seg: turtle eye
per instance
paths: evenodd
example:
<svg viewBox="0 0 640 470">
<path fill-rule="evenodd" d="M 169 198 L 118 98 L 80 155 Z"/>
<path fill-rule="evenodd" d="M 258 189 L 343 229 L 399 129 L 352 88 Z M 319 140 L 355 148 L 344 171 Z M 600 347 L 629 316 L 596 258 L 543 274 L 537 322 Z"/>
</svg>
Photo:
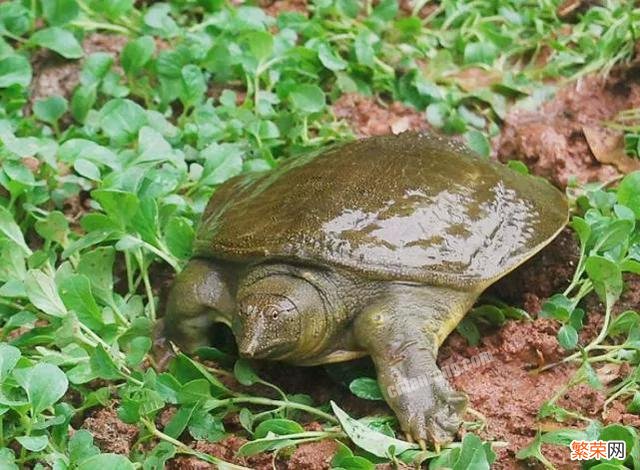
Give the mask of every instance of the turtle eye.
<svg viewBox="0 0 640 470">
<path fill-rule="evenodd" d="M 277 320 L 279 316 L 279 310 L 276 308 L 272 306 L 267 309 L 267 316 L 270 316 L 273 320 Z"/>
</svg>

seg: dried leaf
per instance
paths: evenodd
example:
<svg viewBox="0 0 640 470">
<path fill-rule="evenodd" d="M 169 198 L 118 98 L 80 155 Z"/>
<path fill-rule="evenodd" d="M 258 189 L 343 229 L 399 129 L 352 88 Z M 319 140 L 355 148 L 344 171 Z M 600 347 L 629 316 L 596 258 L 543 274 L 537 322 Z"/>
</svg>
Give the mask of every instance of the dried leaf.
<svg viewBox="0 0 640 470">
<path fill-rule="evenodd" d="M 608 129 L 597 127 L 583 126 L 583 132 L 590 148 L 595 157 L 600 163 L 613 165 L 621 172 L 626 174 L 636 170 L 640 170 L 640 161 L 630 157 L 625 153 L 624 142 L 624 137 L 622 133 Z"/>
<path fill-rule="evenodd" d="M 469 92 L 484 88 L 487 88 L 502 81 L 502 75 L 498 72 L 494 70 L 488 70 L 478 67 L 468 67 L 455 73 L 446 75 L 448 78 L 452 78 L 464 91 Z"/>
</svg>

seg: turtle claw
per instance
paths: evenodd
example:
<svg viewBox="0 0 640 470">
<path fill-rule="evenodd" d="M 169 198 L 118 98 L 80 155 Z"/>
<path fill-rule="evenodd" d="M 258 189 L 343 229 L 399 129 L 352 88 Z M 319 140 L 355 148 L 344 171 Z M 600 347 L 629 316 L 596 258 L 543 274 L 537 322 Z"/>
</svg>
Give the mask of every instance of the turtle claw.
<svg viewBox="0 0 640 470">
<path fill-rule="evenodd" d="M 426 441 L 423 439 L 419 439 L 418 441 L 419 447 L 420 445 L 421 450 L 426 451 L 427 447 Z"/>
<path fill-rule="evenodd" d="M 460 392 L 453 391 L 445 381 L 434 380 L 428 387 L 424 387 L 415 391 L 397 396 L 390 400 L 400 422 L 400 426 L 405 433 L 408 442 L 419 444 L 422 449 L 426 449 L 427 442 L 432 443 L 437 449 L 441 445 L 452 441 L 457 433 L 467 401 L 466 396 Z"/>
</svg>

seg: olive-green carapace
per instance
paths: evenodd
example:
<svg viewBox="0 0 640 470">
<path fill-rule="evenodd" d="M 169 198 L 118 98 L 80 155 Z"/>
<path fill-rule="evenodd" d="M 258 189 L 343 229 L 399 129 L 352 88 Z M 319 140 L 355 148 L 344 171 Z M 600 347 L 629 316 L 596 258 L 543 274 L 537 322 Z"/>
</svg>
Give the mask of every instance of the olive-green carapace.
<svg viewBox="0 0 640 470">
<path fill-rule="evenodd" d="M 459 144 L 431 134 L 404 134 L 371 138 L 287 162 L 273 172 L 241 176 L 223 186 L 214 196 L 207 208 L 196 240 L 196 256 L 243 262 L 275 258 L 342 267 L 373 277 L 450 285 L 486 284 L 520 264 L 551 239 L 567 221 L 568 211 L 565 196 L 544 180 L 520 174 L 498 163 L 479 158 Z"/>
<path fill-rule="evenodd" d="M 226 182 L 216 191 L 204 213 L 195 242 L 194 257 L 176 280 L 169 296 L 165 324 L 166 336 L 187 351 L 208 343 L 211 328 L 217 321 L 231 325 L 241 355 L 304 365 L 322 364 L 370 355 L 376 367 L 381 390 L 408 436 L 421 442 L 447 442 L 456 434 L 466 403 L 465 395 L 451 389 L 436 364 L 437 348 L 467 312 L 484 289 L 542 249 L 567 224 L 569 209 L 563 194 L 541 178 L 519 173 L 497 163 L 480 157 L 451 139 L 431 134 L 407 134 L 369 138 L 288 160 L 272 171 L 242 175 Z M 402 387 L 407 383 L 420 383 L 420 387 Z"/>
</svg>

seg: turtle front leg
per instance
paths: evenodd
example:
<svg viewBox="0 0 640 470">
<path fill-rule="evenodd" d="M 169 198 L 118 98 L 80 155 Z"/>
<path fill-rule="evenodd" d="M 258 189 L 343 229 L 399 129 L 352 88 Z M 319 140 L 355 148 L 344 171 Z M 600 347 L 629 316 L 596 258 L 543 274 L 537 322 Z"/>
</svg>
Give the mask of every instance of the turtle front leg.
<svg viewBox="0 0 640 470">
<path fill-rule="evenodd" d="M 399 286 L 381 300 L 369 307 L 358 316 L 355 323 L 356 341 L 372 356 L 377 372 L 379 385 L 387 402 L 396 414 L 402 429 L 409 439 L 417 440 L 424 448 L 426 440 L 437 445 L 451 441 L 457 432 L 467 401 L 465 394 L 453 390 L 436 364 L 437 348 L 470 306 L 474 300 L 467 293 L 449 292 L 442 298 L 443 289 L 420 286 Z"/>
<path fill-rule="evenodd" d="M 235 302 L 233 292 L 234 282 L 232 272 L 228 267 L 205 260 L 199 259 L 192 259 L 187 266 L 176 278 L 169 294 L 163 328 L 166 338 L 174 342 L 179 346 L 189 352 L 206 345 L 210 344 L 209 340 L 210 328 L 213 323 L 219 322 L 231 325 L 231 316 L 235 310 Z"/>
</svg>

